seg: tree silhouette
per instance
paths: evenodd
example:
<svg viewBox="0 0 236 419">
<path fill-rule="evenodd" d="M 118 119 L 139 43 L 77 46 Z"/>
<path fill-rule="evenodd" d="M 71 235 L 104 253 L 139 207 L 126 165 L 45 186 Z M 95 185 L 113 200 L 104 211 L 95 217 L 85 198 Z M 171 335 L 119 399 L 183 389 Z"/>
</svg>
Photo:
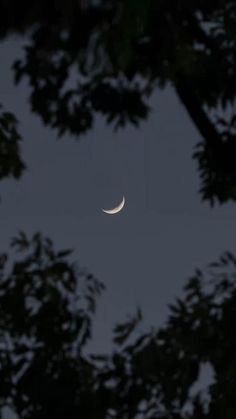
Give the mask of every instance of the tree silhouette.
<svg viewBox="0 0 236 419">
<path fill-rule="evenodd" d="M 100 377 L 100 387 L 109 394 L 110 406 L 114 418 L 121 418 L 170 419 L 210 419 L 223 418 L 234 419 L 236 410 L 235 394 L 236 376 L 236 359 L 235 355 L 236 341 L 234 330 L 236 311 L 236 288 L 235 279 L 236 257 L 227 251 L 218 262 L 210 264 L 205 273 L 197 269 L 194 276 L 190 278 L 184 289 L 184 297 L 176 300 L 174 304 L 170 304 L 170 312 L 165 325 L 157 331 L 153 330 L 148 333 L 142 334 L 131 343 L 124 343 L 123 338 L 127 339 L 127 330 L 131 328 L 129 323 L 115 329 L 117 335 L 116 342 L 121 342 L 121 347 L 104 363 Z M 192 391 L 199 378 L 200 370 L 207 365 L 211 367 L 213 375 L 213 381 L 209 383 L 206 389 Z"/>
<path fill-rule="evenodd" d="M 32 111 L 40 115 L 45 124 L 55 128 L 61 136 L 66 130 L 74 135 L 80 135 L 92 127 L 95 114 L 100 113 L 116 128 L 129 123 L 137 125 L 148 116 L 148 98 L 155 88 L 171 84 L 203 138 L 193 156 L 198 159 L 201 179 L 201 190 L 202 198 L 214 204 L 217 199 L 221 203 L 231 199 L 236 199 L 236 177 L 234 161 L 235 149 L 235 126 L 236 118 L 234 110 L 235 95 L 236 29 L 236 6 L 233 0 L 202 1 L 144 0 L 106 0 L 100 1 L 86 0 L 62 2 L 58 0 L 50 3 L 36 0 L 19 2 L 11 1 L 0 1 L 1 22 L 0 33 L 3 39 L 13 32 L 29 34 L 24 59 L 14 63 L 15 79 L 17 83 L 26 75 L 30 84 L 30 97 Z"/>
<path fill-rule="evenodd" d="M 95 312 L 97 298 L 104 288 L 102 283 L 72 262 L 69 250 L 55 251 L 52 241 L 37 233 L 30 239 L 22 232 L 12 241 L 12 247 L 22 256 L 15 261 L 6 254 L 0 256 L 0 409 L 8 405 L 23 419 L 71 418 L 100 419 L 156 419 L 231 419 L 235 418 L 236 358 L 236 342 L 234 327 L 236 313 L 235 258 L 231 253 L 225 253 L 218 262 L 209 266 L 205 275 L 199 269 L 187 283 L 183 297 L 170 306 L 170 313 L 164 326 L 132 338 L 132 333 L 142 317 L 140 311 L 126 322 L 114 327 L 115 352 L 104 355 L 87 355 L 86 344 L 91 337 L 92 319 Z M 16 84 L 24 77 L 29 79 L 31 109 L 41 117 L 44 124 L 56 129 L 60 136 L 67 132 L 77 137 L 92 128 L 96 113 L 102 114 L 107 122 L 118 128 L 130 123 L 137 125 L 149 115 L 148 99 L 153 90 L 171 83 L 203 139 L 193 154 L 199 163 L 202 198 L 213 203 L 236 199 L 235 142 L 235 116 L 236 4 L 231 0 L 204 1 L 142 0 L 86 0 L 61 2 L 0 0 L 0 35 L 2 40 L 13 33 L 28 35 L 24 58 L 13 64 Z M 11 176 L 19 179 L 25 169 L 20 150 L 21 139 L 16 116 L 0 107 L 0 179 Z M 207 364 L 211 366 L 214 379 L 205 392 L 193 390 L 202 367 Z"/>
<path fill-rule="evenodd" d="M 93 376 L 95 372 L 93 365 L 87 360 L 83 353 L 84 347 L 91 334 L 91 322 L 96 306 L 96 298 L 104 288 L 103 284 L 97 280 L 93 276 L 69 261 L 70 250 L 55 252 L 51 241 L 38 233 L 30 240 L 21 232 L 18 237 L 13 240 L 12 246 L 23 254 L 21 258 L 11 264 L 7 254 L 2 254 L 0 261 L 0 400 L 0 407 L 10 405 L 21 419 L 42 418 L 77 418 L 79 411 L 82 418 L 92 418 L 91 411 L 96 406 L 93 402 Z"/>
<path fill-rule="evenodd" d="M 210 264 L 205 272 L 197 270 L 184 287 L 184 296 L 170 305 L 170 312 L 166 322 L 162 328 L 130 336 L 141 319 L 140 311 L 126 322 L 115 326 L 114 337 L 116 348 L 113 353 L 102 356 L 98 354 L 88 355 L 86 344 L 91 335 L 92 317 L 95 311 L 97 299 L 104 287 L 99 281 L 70 261 L 70 251 L 55 251 L 51 241 L 36 233 L 30 241 L 22 232 L 12 242 L 12 247 L 20 252 L 21 257 L 15 260 L 5 254 L 1 254 L 0 265 L 0 407 L 11 406 L 21 419 L 78 417 L 103 419 L 107 418 L 132 419 L 140 418 L 151 419 L 196 419 L 235 418 L 236 360 L 236 340 L 235 336 L 236 296 L 235 274 L 236 258 L 230 253 L 225 253 L 217 263 Z M 200 369 L 207 364 L 211 366 L 214 380 L 205 391 L 191 391 L 198 380 Z"/>
<path fill-rule="evenodd" d="M 1 111 L 1 104 L 0 107 L 0 164 L 0 179 L 7 177 L 13 177 L 18 179 L 22 174 L 25 168 L 25 165 L 21 158 L 20 153 L 19 141 L 22 139 L 17 131 L 17 120 L 13 114 L 5 111 Z"/>
</svg>

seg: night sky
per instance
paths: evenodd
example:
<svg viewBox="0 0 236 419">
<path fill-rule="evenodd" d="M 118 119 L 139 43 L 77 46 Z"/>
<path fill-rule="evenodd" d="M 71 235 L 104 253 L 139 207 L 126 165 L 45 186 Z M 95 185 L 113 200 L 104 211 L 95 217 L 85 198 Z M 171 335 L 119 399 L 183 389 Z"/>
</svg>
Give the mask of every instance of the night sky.
<svg viewBox="0 0 236 419">
<path fill-rule="evenodd" d="M 1 44 L 1 74 L 0 83 L 1 101 L 6 108 L 15 113 L 20 122 L 20 131 L 23 137 L 23 157 L 29 168 L 20 181 L 8 180 L 1 183 L 0 191 L 1 199 L 0 211 L 1 251 L 7 250 L 11 237 L 20 229 L 29 234 L 39 231 L 53 240 L 57 249 L 74 248 L 74 259 L 105 283 L 107 289 L 100 300 L 94 324 L 93 340 L 89 346 L 90 351 L 105 351 L 111 348 L 111 330 L 115 323 L 125 320 L 127 315 L 135 312 L 138 305 L 142 308 L 144 319 L 141 329 L 160 325 L 165 319 L 168 312 L 167 304 L 180 295 L 182 287 L 196 267 L 203 268 L 218 257 L 225 249 L 234 252 L 236 219 L 234 203 L 211 209 L 209 204 L 202 203 L 198 190 L 200 185 L 196 162 L 191 159 L 193 148 L 201 139 L 171 87 L 155 92 L 151 100 L 152 111 L 148 120 L 140 125 L 139 129 L 128 127 L 115 133 L 99 116 L 92 131 L 79 140 L 66 136 L 58 140 L 55 131 L 45 128 L 38 117 L 31 114 L 28 99 L 29 92 L 26 81 L 18 87 L 13 87 L 13 73 L 9 70 L 13 60 L 22 55 L 21 44 L 15 37 Z M 117 205 L 125 194 L 126 206 L 120 214 L 112 216 L 102 213 L 101 208 L 108 208 Z"/>
</svg>

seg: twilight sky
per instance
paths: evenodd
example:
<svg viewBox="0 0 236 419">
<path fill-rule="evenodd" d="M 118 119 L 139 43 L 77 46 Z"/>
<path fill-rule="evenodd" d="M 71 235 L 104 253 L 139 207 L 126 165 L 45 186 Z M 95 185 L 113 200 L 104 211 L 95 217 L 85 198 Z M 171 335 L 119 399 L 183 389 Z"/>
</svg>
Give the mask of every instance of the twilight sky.
<svg viewBox="0 0 236 419">
<path fill-rule="evenodd" d="M 116 133 L 99 118 L 93 130 L 78 141 L 66 136 L 58 140 L 55 132 L 44 127 L 38 117 L 31 114 L 27 98 L 29 92 L 26 81 L 18 87 L 14 87 L 12 73 L 9 69 L 13 60 L 21 55 L 21 43 L 13 37 L 0 46 L 1 59 L 0 100 L 7 109 L 14 112 L 21 123 L 20 130 L 24 139 L 23 156 L 29 169 L 20 181 L 5 180 L 0 186 L 1 203 L 0 208 L 0 251 L 7 249 L 10 240 L 20 229 L 30 234 L 38 230 L 53 239 L 57 248 L 74 248 L 74 258 L 106 284 L 107 289 L 100 300 L 94 326 L 94 338 L 90 345 L 91 351 L 104 351 L 110 348 L 111 329 L 115 322 L 125 320 L 127 315 L 135 312 L 137 305 L 143 310 L 144 320 L 141 328 L 158 325 L 166 318 L 168 303 L 181 294 L 182 287 L 196 267 L 203 268 L 207 263 L 216 259 L 225 250 L 234 251 L 236 219 L 235 204 L 229 204 L 212 209 L 206 204 L 202 204 L 198 194 L 199 178 L 196 168 L 196 162 L 191 159 L 194 145 L 200 141 L 200 137 L 171 88 L 156 92 L 152 98 L 152 111 L 148 120 L 141 124 L 140 129 L 129 127 Z M 115 216 L 104 215 L 100 210 L 118 204 L 124 193 L 127 205 L 122 212 Z"/>
</svg>

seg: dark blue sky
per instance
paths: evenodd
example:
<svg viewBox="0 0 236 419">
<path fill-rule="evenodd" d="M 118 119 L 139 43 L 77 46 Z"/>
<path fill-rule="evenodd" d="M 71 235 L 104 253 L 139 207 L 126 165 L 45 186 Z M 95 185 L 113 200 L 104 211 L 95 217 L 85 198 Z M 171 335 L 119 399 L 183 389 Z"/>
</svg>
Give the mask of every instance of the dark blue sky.
<svg viewBox="0 0 236 419">
<path fill-rule="evenodd" d="M 13 59 L 21 55 L 20 44 L 14 37 L 1 46 L 1 76 L 0 81 L 1 101 L 9 111 L 13 111 L 21 122 L 20 130 L 24 138 L 23 155 L 29 169 L 20 181 L 4 181 L 0 187 L 1 202 L 0 211 L 1 250 L 5 250 L 11 238 L 20 228 L 30 234 L 38 230 L 52 238 L 58 248 L 75 248 L 74 257 L 81 265 L 86 267 L 107 285 L 107 290 L 99 302 L 95 323 L 94 338 L 90 346 L 92 351 L 102 351 L 110 348 L 111 329 L 115 322 L 124 320 L 127 314 L 132 314 L 138 305 L 143 309 L 144 322 L 141 328 L 158 325 L 166 318 L 168 303 L 181 293 L 182 286 L 197 266 L 202 267 L 214 260 L 226 249 L 234 251 L 236 222 L 235 203 L 212 209 L 206 204 L 202 204 L 198 194 L 199 180 L 195 162 L 191 159 L 193 147 L 201 139 L 170 86 L 166 91 L 157 91 L 152 98 L 152 111 L 148 120 L 141 125 L 140 129 L 129 127 L 116 133 L 99 118 L 93 130 L 78 142 L 68 136 L 58 140 L 55 132 L 44 127 L 38 117 L 31 114 L 28 99 L 29 92 L 26 82 L 18 87 L 14 87 L 9 69 Z M 123 211 L 117 216 L 108 216 L 101 212 L 101 207 L 109 208 L 118 203 L 124 193 L 127 203 Z"/>
</svg>

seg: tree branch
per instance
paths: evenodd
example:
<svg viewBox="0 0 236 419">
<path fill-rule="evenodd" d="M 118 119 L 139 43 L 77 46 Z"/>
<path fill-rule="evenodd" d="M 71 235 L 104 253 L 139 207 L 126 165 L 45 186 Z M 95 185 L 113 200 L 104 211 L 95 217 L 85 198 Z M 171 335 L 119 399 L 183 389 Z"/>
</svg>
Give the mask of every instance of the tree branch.
<svg viewBox="0 0 236 419">
<path fill-rule="evenodd" d="M 214 125 L 210 120 L 204 111 L 201 104 L 196 97 L 192 92 L 190 87 L 186 81 L 184 81 L 181 75 L 175 85 L 175 89 L 180 99 L 200 133 L 209 145 L 215 146 L 221 142 L 220 136 Z"/>
</svg>

